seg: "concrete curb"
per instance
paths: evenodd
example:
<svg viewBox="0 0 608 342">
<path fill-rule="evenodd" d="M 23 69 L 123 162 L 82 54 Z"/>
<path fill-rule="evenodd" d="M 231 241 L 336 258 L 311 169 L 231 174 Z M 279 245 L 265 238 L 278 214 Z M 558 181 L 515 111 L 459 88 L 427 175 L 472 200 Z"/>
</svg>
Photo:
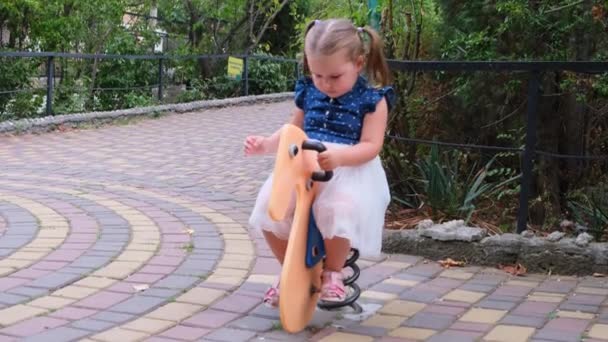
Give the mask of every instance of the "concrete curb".
<svg viewBox="0 0 608 342">
<path fill-rule="evenodd" d="M 142 107 L 112 111 L 94 112 L 50 116 L 35 118 L 1 122 L 0 125 L 0 133 L 22 133 L 43 131 L 50 130 L 59 125 L 66 124 L 75 124 L 99 121 L 110 121 L 118 118 L 144 116 L 170 112 L 182 113 L 205 109 L 231 106 L 235 106 L 265 102 L 277 102 L 293 99 L 293 92 L 286 92 L 264 95 L 257 95 L 215 100 L 207 100 L 184 103 L 160 105 L 156 106 Z"/>
<path fill-rule="evenodd" d="M 591 275 L 595 273 L 608 274 L 608 243 L 592 243 L 582 244 L 573 238 L 563 238 L 557 241 L 551 241 L 545 238 L 507 233 L 483 238 L 479 241 L 470 242 L 455 240 L 439 240 L 423 235 L 423 230 L 419 229 L 404 230 L 398 231 L 385 229 L 383 239 L 383 252 L 390 253 L 408 254 L 421 256 L 434 260 L 449 258 L 456 260 L 465 261 L 470 265 L 487 266 L 496 267 L 500 264 L 505 265 L 521 264 L 527 268 L 528 272 L 533 272 L 569 275 Z"/>
</svg>

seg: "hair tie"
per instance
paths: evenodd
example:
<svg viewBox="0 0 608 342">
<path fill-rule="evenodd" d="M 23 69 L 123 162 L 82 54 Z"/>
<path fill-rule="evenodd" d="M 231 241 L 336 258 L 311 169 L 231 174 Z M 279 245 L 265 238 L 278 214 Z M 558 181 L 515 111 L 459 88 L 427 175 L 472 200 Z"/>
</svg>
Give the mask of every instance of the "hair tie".
<svg viewBox="0 0 608 342">
<path fill-rule="evenodd" d="M 363 31 L 363 27 L 357 27 L 357 31 L 360 33 L 364 32 Z"/>
<path fill-rule="evenodd" d="M 320 20 L 316 19 L 314 21 L 314 25 L 316 25 L 320 23 Z"/>
</svg>

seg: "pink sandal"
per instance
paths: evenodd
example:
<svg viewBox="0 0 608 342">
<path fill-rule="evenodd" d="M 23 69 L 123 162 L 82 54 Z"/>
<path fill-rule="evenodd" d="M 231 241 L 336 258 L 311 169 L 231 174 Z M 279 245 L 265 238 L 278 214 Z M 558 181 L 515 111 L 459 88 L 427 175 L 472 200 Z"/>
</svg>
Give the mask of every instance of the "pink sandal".
<svg viewBox="0 0 608 342">
<path fill-rule="evenodd" d="M 340 302 L 346 300 L 346 293 L 343 281 L 343 274 L 339 272 L 327 271 L 323 271 L 322 277 L 323 279 L 323 283 L 321 289 L 321 295 L 320 300 L 327 301 L 336 302 Z"/>
<path fill-rule="evenodd" d="M 267 307 L 272 308 L 277 308 L 279 304 L 279 290 L 278 281 L 277 283 L 269 288 L 266 292 L 263 299 L 263 302 Z"/>
</svg>

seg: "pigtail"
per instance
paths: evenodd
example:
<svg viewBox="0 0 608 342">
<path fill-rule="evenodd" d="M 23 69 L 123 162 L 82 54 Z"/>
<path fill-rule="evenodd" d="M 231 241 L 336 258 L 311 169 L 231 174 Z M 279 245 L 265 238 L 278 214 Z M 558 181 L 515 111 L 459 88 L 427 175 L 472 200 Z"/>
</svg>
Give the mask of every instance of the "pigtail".
<svg viewBox="0 0 608 342">
<path fill-rule="evenodd" d="M 374 83 L 378 83 L 383 86 L 389 85 L 391 82 L 390 71 L 384 55 L 384 50 L 383 41 L 375 30 L 368 26 L 366 26 L 361 28 L 370 38 L 369 48 L 366 66 L 366 74 L 372 79 Z"/>
<path fill-rule="evenodd" d="M 304 74 L 308 74 L 310 73 L 308 65 L 306 53 L 304 48 L 303 50 L 303 52 L 302 65 Z M 307 35 L 310 30 L 313 26 L 319 22 L 319 20 L 313 20 L 307 25 L 304 36 L 304 42 L 305 40 Z"/>
</svg>

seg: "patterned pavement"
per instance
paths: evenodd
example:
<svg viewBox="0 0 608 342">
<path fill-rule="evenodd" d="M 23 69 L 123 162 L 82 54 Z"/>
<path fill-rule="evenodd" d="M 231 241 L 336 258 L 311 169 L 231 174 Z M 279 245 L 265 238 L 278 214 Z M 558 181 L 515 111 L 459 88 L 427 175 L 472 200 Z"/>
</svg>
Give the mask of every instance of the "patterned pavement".
<svg viewBox="0 0 608 342">
<path fill-rule="evenodd" d="M 318 311 L 307 329 L 299 334 L 287 334 L 281 329 L 277 312 L 261 305 L 262 293 L 280 271 L 262 239 L 247 230 L 247 218 L 257 191 L 272 167 L 272 157 L 244 158 L 241 144 L 247 133 L 268 134 L 288 119 L 291 103 L 285 102 L 216 109 L 145 120 L 127 125 L 40 134 L 0 137 L 0 341 L 265 341 L 481 341 L 608 341 L 608 281 L 604 278 L 582 277 L 578 278 L 535 274 L 515 278 L 497 269 L 474 267 L 444 269 L 436 263 L 408 255 L 386 255 L 376 260 L 360 260 L 363 314 Z"/>
</svg>

